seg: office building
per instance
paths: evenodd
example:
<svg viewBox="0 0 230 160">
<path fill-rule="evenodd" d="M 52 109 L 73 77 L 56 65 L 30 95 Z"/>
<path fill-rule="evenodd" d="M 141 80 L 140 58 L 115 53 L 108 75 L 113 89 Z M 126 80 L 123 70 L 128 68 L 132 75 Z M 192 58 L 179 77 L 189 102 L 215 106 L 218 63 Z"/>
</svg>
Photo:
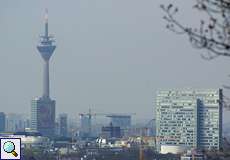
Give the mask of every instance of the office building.
<svg viewBox="0 0 230 160">
<path fill-rule="evenodd" d="M 156 106 L 156 124 L 157 146 L 158 151 L 160 151 L 161 147 L 172 146 L 179 146 L 183 148 L 189 148 L 208 149 L 206 150 L 214 149 L 218 150 L 221 148 L 222 132 L 222 89 L 201 89 L 199 90 L 185 89 L 183 90 L 170 90 L 160 91 L 157 93 Z"/>
<path fill-rule="evenodd" d="M 120 127 L 114 126 L 113 125 L 111 122 L 109 126 L 102 127 L 102 132 L 101 137 L 106 138 L 121 138 L 121 131 Z"/>
<path fill-rule="evenodd" d="M 60 114 L 59 117 L 59 124 L 58 122 L 59 126 L 59 135 L 63 137 L 67 137 L 67 114 Z"/>
<path fill-rule="evenodd" d="M 91 114 L 80 114 L 80 137 L 84 139 L 85 138 L 91 137 L 92 122 L 91 121 Z"/>
<path fill-rule="evenodd" d="M 52 100 L 49 95 L 49 62 L 50 58 L 54 51 L 56 47 L 54 44 L 54 40 L 52 36 L 49 35 L 48 30 L 48 14 L 46 11 L 45 20 L 45 32 L 43 36 L 41 36 L 41 39 L 37 47 L 38 50 L 44 62 L 43 79 L 43 93 L 42 97 L 33 99 L 31 102 L 31 128 L 32 130 L 40 132 L 42 135 L 50 137 L 54 135 L 55 131 L 55 100 Z"/>
<path fill-rule="evenodd" d="M 121 136 L 125 136 L 129 135 L 129 130 L 131 127 L 131 115 L 121 114 L 109 114 L 105 116 L 109 118 L 110 118 L 110 123 L 112 123 L 114 127 L 120 127 L 121 131 Z"/>
<path fill-rule="evenodd" d="M 6 122 L 6 118 L 5 113 L 1 112 L 0 113 L 0 132 L 5 132 L 5 128 L 7 128 L 5 126 Z"/>
<path fill-rule="evenodd" d="M 36 131 L 41 133 L 43 135 L 48 137 L 54 135 L 55 131 L 55 101 L 53 100 L 51 100 L 39 98 L 40 99 L 33 99 L 31 102 L 31 127 L 32 131 Z"/>
</svg>

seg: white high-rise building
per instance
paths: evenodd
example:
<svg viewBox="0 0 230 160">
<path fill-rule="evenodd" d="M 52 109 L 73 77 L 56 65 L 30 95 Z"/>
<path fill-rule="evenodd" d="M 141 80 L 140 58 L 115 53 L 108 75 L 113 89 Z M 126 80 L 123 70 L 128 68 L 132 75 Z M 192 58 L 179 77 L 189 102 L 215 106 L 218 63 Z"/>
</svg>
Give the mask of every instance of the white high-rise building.
<svg viewBox="0 0 230 160">
<path fill-rule="evenodd" d="M 209 149 L 214 149 L 218 150 L 221 148 L 222 134 L 222 89 L 201 89 L 197 90 L 189 89 L 183 89 L 181 90 L 170 90 L 160 91 L 157 93 L 156 106 L 156 125 L 157 145 L 159 152 L 163 146 L 163 148 L 167 148 L 167 146 L 178 146 L 186 148 Z"/>
</svg>

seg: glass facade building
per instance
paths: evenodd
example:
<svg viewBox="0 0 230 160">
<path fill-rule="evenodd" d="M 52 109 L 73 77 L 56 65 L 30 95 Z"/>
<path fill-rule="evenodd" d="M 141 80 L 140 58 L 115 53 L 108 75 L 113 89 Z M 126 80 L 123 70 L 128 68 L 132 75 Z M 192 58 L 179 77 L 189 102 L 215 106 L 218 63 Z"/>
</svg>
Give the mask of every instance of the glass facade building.
<svg viewBox="0 0 230 160">
<path fill-rule="evenodd" d="M 182 90 L 170 90 L 160 91 L 157 93 L 156 106 L 156 124 L 157 146 L 159 152 L 161 145 L 173 145 L 184 146 L 189 148 L 206 149 L 215 149 L 219 150 L 221 146 L 222 132 L 222 89 L 201 89 L 199 90 L 186 89 Z"/>
<path fill-rule="evenodd" d="M 41 98 L 37 99 L 33 99 L 31 102 L 31 128 L 33 131 L 40 132 L 43 136 L 47 136 L 50 137 L 54 136 L 55 130 L 55 101 L 50 99 L 46 99 Z"/>
</svg>

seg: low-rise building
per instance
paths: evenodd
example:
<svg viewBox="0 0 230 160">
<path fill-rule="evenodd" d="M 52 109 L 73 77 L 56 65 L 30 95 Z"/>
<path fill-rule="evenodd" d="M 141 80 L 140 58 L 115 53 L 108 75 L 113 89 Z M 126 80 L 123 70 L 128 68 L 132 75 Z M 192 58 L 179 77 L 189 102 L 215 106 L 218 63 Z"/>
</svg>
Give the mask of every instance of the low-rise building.
<svg viewBox="0 0 230 160">
<path fill-rule="evenodd" d="M 11 133 L 1 134 L 0 137 L 7 138 L 20 138 L 21 140 L 21 147 L 24 148 L 49 148 L 51 145 L 51 143 L 49 139 L 50 138 L 44 137 L 39 133 L 22 132 L 17 132 L 15 133 Z"/>
<path fill-rule="evenodd" d="M 189 151 L 185 154 L 181 155 L 181 160 L 205 160 L 205 155 L 201 153 L 199 153 L 195 151 Z"/>
</svg>

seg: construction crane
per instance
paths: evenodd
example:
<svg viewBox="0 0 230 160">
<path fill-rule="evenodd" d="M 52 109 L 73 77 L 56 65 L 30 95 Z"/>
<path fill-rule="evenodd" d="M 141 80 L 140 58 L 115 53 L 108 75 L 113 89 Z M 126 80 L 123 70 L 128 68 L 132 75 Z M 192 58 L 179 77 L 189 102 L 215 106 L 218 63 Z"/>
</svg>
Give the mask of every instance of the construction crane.
<svg viewBox="0 0 230 160">
<path fill-rule="evenodd" d="M 139 160 L 144 160 L 144 149 L 143 149 L 143 145 L 142 144 L 140 145 L 140 150 L 139 150 Z M 141 142 L 142 143 L 142 142 Z"/>
<path fill-rule="evenodd" d="M 94 116 L 104 116 L 108 117 L 115 116 L 129 116 L 136 115 L 136 113 L 92 113 L 91 109 L 90 108 L 88 113 L 79 113 L 80 116 L 88 115 L 90 119 Z"/>
<path fill-rule="evenodd" d="M 152 119 L 149 121 L 148 122 L 145 126 L 145 127 L 141 129 L 141 138 L 139 150 L 139 160 L 144 160 L 144 147 L 143 136 L 148 134 L 147 133 L 147 132 L 150 128 L 150 126 L 152 126 L 155 121 L 155 119 Z"/>
</svg>

